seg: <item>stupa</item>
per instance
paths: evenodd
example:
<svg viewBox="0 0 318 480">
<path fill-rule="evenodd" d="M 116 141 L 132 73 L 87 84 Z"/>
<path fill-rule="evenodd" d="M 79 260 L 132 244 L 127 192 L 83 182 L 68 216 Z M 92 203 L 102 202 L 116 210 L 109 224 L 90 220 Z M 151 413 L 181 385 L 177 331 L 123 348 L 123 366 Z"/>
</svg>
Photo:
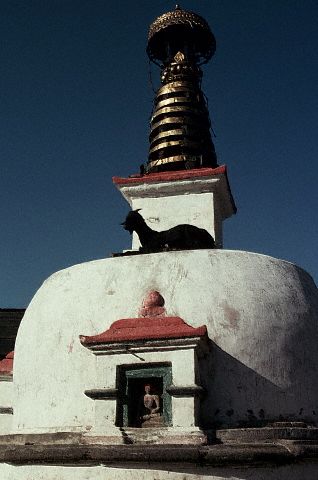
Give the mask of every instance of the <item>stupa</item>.
<svg viewBox="0 0 318 480">
<path fill-rule="evenodd" d="M 209 116 L 201 84 L 201 65 L 211 58 L 215 50 L 215 39 L 206 21 L 198 14 L 177 8 L 156 18 L 150 27 L 147 51 L 151 60 L 160 65 L 162 85 L 157 92 L 151 124 L 149 159 L 140 172 L 127 178 L 114 177 L 114 183 L 133 209 L 139 209 L 148 225 L 155 230 L 163 230 L 181 224 L 190 224 L 204 229 L 214 237 L 217 248 L 141 253 L 138 235 L 133 236 L 131 250 L 115 257 L 88 262 L 59 271 L 47 279 L 31 301 L 19 328 L 14 353 L 0 363 L 0 476 L 6 480 L 75 479 L 205 479 L 214 480 L 313 479 L 317 477 L 318 430 L 316 420 L 318 397 L 317 373 L 318 293 L 312 278 L 300 268 L 288 262 L 260 254 L 222 249 L 222 222 L 236 212 L 225 165 L 219 167 L 211 135 Z"/>
</svg>

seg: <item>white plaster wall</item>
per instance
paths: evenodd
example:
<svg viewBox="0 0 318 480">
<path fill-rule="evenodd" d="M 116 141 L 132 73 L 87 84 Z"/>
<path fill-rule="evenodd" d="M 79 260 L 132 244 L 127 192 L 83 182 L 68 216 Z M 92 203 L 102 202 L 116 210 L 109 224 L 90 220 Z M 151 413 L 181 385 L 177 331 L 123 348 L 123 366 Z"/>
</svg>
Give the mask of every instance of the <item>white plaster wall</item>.
<svg viewBox="0 0 318 480">
<path fill-rule="evenodd" d="M 97 355 L 96 371 L 97 371 L 95 388 L 116 388 L 116 369 L 118 365 L 136 365 L 136 367 L 144 365 L 146 363 L 157 363 L 170 362 L 172 365 L 172 376 L 174 385 L 179 386 L 191 385 L 195 384 L 195 363 L 194 352 L 195 344 L 190 347 L 179 348 L 176 350 L 172 350 L 148 352 L 143 351 L 138 352 L 138 356 L 131 354 Z"/>
<path fill-rule="evenodd" d="M 13 382 L 8 380 L 1 381 L 0 379 L 0 407 L 12 407 L 13 395 Z"/>
<path fill-rule="evenodd" d="M 165 465 L 160 465 L 160 470 L 150 465 L 147 469 L 143 468 L 130 469 L 121 467 L 115 468 L 100 466 L 85 467 L 67 466 L 13 466 L 4 464 L 0 464 L 0 475 L 2 480 L 106 480 L 206 480 L 316 480 L 318 476 L 318 468 L 316 464 L 311 464 L 295 465 L 267 468 L 248 468 L 244 469 L 232 468 L 216 469 L 200 467 L 192 469 L 192 473 L 186 473 L 190 471 L 185 469 L 169 471 Z"/>
<path fill-rule="evenodd" d="M 135 365 L 137 368 L 148 363 L 158 363 L 169 362 L 172 366 L 172 383 L 176 386 L 193 386 L 195 383 L 195 369 L 194 352 L 195 344 L 192 348 L 184 349 L 180 348 L 174 351 L 138 352 L 138 356 L 130 354 L 99 355 L 96 359 L 96 381 L 95 388 L 116 388 L 116 370 L 118 365 Z M 114 426 L 116 421 L 116 401 L 110 399 L 108 400 L 99 400 L 95 402 L 95 420 L 91 433 L 103 433 L 112 431 L 122 437 Z M 191 427 L 197 424 L 195 416 L 194 405 L 194 398 L 172 398 L 172 418 L 174 427 Z"/>
<path fill-rule="evenodd" d="M 95 356 L 80 345 L 78 334 L 92 335 L 104 331 L 114 320 L 135 316 L 147 291 L 154 289 L 159 290 L 166 300 L 166 307 L 168 315 L 177 315 L 193 326 L 207 325 L 210 337 L 215 343 L 207 363 L 203 368 L 201 379 L 210 393 L 202 405 L 204 421 L 235 424 L 252 416 L 270 418 L 290 415 L 294 418 L 315 421 L 318 408 L 317 316 L 318 308 L 317 288 L 308 274 L 293 264 L 266 256 L 247 252 L 218 250 L 198 250 L 113 258 L 77 265 L 52 275 L 37 292 L 25 314 L 17 335 L 14 368 L 14 431 L 24 432 L 90 430 L 94 420 L 94 402 L 82 393 L 96 384 Z"/>
<path fill-rule="evenodd" d="M 1 414 L 0 417 L 0 434 L 3 435 L 10 433 L 12 425 L 12 421 L 13 417 L 11 414 Z"/>
<path fill-rule="evenodd" d="M 13 382 L 7 380 L 1 381 L 0 379 L 0 407 L 5 408 L 12 407 L 13 401 Z M 0 434 L 5 434 L 9 433 L 11 429 L 12 419 L 12 414 L 0 414 Z"/>
</svg>

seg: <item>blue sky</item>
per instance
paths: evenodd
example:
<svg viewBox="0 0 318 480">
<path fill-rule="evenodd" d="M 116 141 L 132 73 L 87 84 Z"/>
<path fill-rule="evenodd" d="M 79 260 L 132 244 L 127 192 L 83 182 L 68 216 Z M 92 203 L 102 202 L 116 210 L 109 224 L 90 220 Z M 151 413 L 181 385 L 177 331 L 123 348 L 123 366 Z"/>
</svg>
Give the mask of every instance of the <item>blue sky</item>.
<svg viewBox="0 0 318 480">
<path fill-rule="evenodd" d="M 148 26 L 157 16 L 174 7 L 171 1 L 31 0 L 1 0 L 0 5 L 0 84 L 1 108 L 0 161 L 1 167 L 0 210 L 2 226 L 0 240 L 0 307 L 25 307 L 40 285 L 51 273 L 74 264 L 108 256 L 130 246 L 130 235 L 119 226 L 129 207 L 111 183 L 112 175 L 126 176 L 138 171 L 139 165 L 147 160 L 149 119 L 154 97 L 149 72 L 155 89 L 159 87 L 159 70 L 155 65 L 150 68 L 145 50 Z M 217 38 L 217 51 L 211 62 L 204 67 L 203 89 L 209 100 L 210 113 L 216 135 L 215 142 L 219 164 L 227 164 L 232 191 L 238 208 L 238 214 L 224 223 L 224 248 L 254 251 L 295 262 L 318 279 L 317 248 L 318 97 L 318 4 L 316 0 L 185 0 L 180 5 L 205 17 Z"/>
</svg>

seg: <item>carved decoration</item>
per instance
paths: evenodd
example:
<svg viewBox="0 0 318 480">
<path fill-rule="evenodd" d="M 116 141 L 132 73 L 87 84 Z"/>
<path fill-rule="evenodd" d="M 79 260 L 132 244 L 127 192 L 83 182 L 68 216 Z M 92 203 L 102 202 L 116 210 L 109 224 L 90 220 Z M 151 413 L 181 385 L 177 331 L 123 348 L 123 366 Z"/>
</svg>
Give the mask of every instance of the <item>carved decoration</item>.
<svg viewBox="0 0 318 480">
<path fill-rule="evenodd" d="M 141 307 L 138 313 L 140 317 L 146 317 L 165 316 L 166 312 L 164 306 L 165 300 L 158 291 L 151 290 L 144 299 Z"/>
</svg>

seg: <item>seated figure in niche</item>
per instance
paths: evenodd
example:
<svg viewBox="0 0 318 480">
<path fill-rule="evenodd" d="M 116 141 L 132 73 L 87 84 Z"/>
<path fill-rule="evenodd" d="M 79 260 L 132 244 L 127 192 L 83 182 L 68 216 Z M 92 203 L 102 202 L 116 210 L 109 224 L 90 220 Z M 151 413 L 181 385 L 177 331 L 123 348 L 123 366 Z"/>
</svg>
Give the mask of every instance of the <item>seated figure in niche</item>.
<svg viewBox="0 0 318 480">
<path fill-rule="evenodd" d="M 154 427 L 162 424 L 162 418 L 160 412 L 160 400 L 158 395 L 151 393 L 152 388 L 150 384 L 146 384 L 144 387 L 145 391 L 143 398 L 142 404 L 142 408 L 143 412 L 140 418 L 142 427 Z"/>
</svg>

